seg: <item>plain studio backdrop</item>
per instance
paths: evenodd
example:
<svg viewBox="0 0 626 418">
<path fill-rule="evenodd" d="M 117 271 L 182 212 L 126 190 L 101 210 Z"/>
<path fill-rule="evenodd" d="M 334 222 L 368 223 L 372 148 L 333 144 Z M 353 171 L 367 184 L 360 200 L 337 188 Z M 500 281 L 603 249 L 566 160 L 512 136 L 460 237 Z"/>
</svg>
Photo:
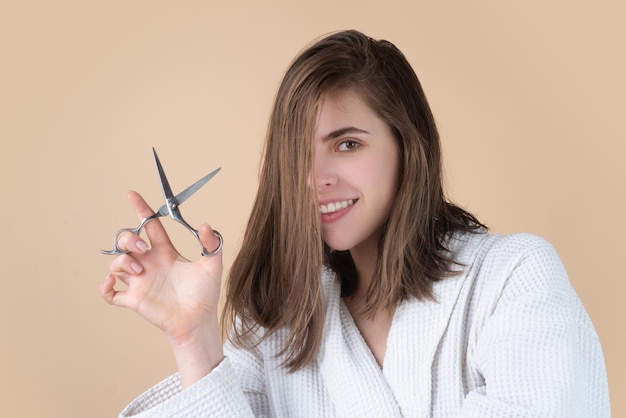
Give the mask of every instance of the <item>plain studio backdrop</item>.
<svg viewBox="0 0 626 418">
<path fill-rule="evenodd" d="M 174 361 L 161 333 L 129 311 L 108 306 L 96 291 L 110 260 L 98 252 L 111 246 L 115 230 L 138 223 L 126 200 L 127 189 L 139 190 L 155 208 L 163 202 L 150 147 L 156 147 L 175 193 L 220 165 L 223 170 L 183 206 L 182 213 L 194 227 L 207 220 L 225 236 L 224 262 L 228 268 L 238 248 L 257 185 L 259 159 L 271 105 L 280 78 L 293 57 L 310 41 L 332 31 L 354 28 L 395 43 L 413 65 L 425 89 L 440 128 L 445 155 L 446 176 L 450 197 L 476 214 L 497 233 L 530 232 L 546 237 L 557 249 L 597 329 L 605 353 L 614 416 L 626 416 L 626 367 L 624 255 L 626 154 L 625 9 L 621 1 L 536 0 L 523 2 L 501 1 L 265 1 L 253 2 L 113 0 L 105 1 L 4 1 L 0 8 L 0 167 L 2 178 L 0 329 L 0 401 L 3 416 L 36 417 L 111 417 L 140 392 L 176 370 Z M 192 257 L 199 257 L 196 240 L 178 224 L 165 220 L 176 244 Z"/>
</svg>

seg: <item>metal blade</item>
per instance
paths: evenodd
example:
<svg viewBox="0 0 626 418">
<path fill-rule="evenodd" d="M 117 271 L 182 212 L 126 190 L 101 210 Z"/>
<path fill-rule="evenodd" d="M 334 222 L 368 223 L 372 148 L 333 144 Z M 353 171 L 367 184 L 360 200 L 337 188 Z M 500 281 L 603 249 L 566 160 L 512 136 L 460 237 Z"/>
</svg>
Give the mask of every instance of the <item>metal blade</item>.
<svg viewBox="0 0 626 418">
<path fill-rule="evenodd" d="M 158 210 L 156 213 L 158 214 L 158 217 L 161 217 L 169 215 L 169 211 L 168 206 L 167 204 L 163 204 Z"/>
<path fill-rule="evenodd" d="M 159 159 L 153 146 L 152 148 L 153 154 L 159 175 L 162 188 L 166 202 L 167 213 L 172 214 L 170 209 L 174 206 L 175 208 L 175 202 L 173 202 L 174 196 L 172 191 Z"/>
<path fill-rule="evenodd" d="M 167 202 L 159 208 L 157 212 L 161 216 L 165 216 L 170 214 L 170 202 L 178 206 L 184 202 L 190 197 L 213 177 L 221 170 L 221 167 L 213 171 L 194 183 L 176 196 L 174 197 L 170 186 L 154 147 L 152 149 L 154 158 L 156 163 L 164 194 Z"/>
<path fill-rule="evenodd" d="M 180 193 L 175 197 L 175 198 L 179 206 L 184 202 L 212 178 L 221 170 L 221 167 L 216 169 L 196 182 Z"/>
</svg>

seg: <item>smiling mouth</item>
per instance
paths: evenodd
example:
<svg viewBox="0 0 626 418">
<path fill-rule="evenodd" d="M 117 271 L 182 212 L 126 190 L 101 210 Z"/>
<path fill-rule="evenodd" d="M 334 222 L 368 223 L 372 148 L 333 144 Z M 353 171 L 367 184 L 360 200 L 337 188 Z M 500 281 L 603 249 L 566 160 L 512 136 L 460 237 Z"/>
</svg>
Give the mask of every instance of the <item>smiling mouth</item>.
<svg viewBox="0 0 626 418">
<path fill-rule="evenodd" d="M 356 200 L 352 199 L 347 200 L 334 202 L 324 205 L 320 205 L 319 208 L 320 213 L 324 214 L 333 213 L 339 211 L 348 207 L 354 204 Z"/>
</svg>

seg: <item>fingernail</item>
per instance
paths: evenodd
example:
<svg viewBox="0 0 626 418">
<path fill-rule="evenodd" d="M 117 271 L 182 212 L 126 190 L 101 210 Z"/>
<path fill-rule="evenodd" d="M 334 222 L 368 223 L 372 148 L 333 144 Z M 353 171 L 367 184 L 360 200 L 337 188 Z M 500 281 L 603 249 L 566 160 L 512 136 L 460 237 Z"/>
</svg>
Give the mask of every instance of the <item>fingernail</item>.
<svg viewBox="0 0 626 418">
<path fill-rule="evenodd" d="M 131 265 L 131 269 L 136 273 L 140 273 L 142 270 L 142 266 L 139 264 L 135 262 L 132 262 Z"/>
<path fill-rule="evenodd" d="M 148 246 L 143 240 L 139 240 L 136 245 L 139 250 L 143 252 L 147 251 L 149 247 Z"/>
</svg>

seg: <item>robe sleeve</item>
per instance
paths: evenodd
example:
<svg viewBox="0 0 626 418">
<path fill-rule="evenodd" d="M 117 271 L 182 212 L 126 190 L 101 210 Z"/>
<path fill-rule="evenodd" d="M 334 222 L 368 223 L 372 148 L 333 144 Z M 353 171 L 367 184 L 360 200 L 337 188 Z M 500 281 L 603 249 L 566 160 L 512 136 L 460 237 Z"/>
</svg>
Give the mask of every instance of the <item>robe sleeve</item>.
<svg viewBox="0 0 626 418">
<path fill-rule="evenodd" d="M 163 417 L 259 417 L 270 416 L 269 408 L 264 389 L 262 367 L 262 361 L 254 350 L 249 351 L 235 349 L 228 344 L 225 347 L 226 357 L 214 370 L 198 382 L 186 389 L 181 388 L 179 374 L 174 374 L 151 388 L 134 400 L 121 412 L 120 417 L 152 418 Z"/>
<path fill-rule="evenodd" d="M 484 384 L 469 393 L 464 400 L 459 417 L 610 417 L 608 386 L 603 355 L 597 335 L 588 315 L 568 280 L 567 275 L 555 251 L 546 241 L 536 238 L 516 255 L 500 294 L 477 338 L 473 352 L 468 359 L 484 378 Z"/>
</svg>

